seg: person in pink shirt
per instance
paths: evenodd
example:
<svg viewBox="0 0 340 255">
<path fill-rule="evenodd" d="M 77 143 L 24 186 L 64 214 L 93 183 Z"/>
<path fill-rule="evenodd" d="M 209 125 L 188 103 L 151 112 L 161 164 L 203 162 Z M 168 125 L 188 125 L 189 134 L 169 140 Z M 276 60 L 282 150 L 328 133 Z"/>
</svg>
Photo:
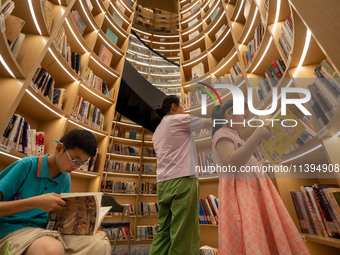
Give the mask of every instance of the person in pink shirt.
<svg viewBox="0 0 340 255">
<path fill-rule="evenodd" d="M 218 196 L 219 202 L 219 254 L 224 255 L 255 254 L 267 255 L 310 254 L 290 216 L 282 200 L 270 179 L 265 173 L 249 172 L 236 171 L 238 172 L 220 173 Z M 241 166 L 260 166 L 265 161 L 259 162 L 253 155 L 257 147 L 262 140 L 270 138 L 271 134 L 269 128 L 265 126 L 257 128 L 245 143 L 240 137 L 240 133 L 244 128 L 244 124 L 236 124 L 231 127 L 227 124 L 222 125 L 215 125 L 213 129 L 212 150 L 215 164 L 222 166 L 235 166 L 237 170 L 241 170 Z M 223 119 L 237 123 L 241 123 L 247 118 L 243 115 L 234 115 L 232 111 L 233 107 L 231 100 L 222 105 L 215 106 L 213 110 L 212 119 Z"/>
<path fill-rule="evenodd" d="M 157 188 L 159 208 L 158 214 L 159 226 L 150 249 L 149 255 L 165 255 L 176 254 L 195 255 L 199 254 L 200 237 L 199 232 L 199 189 L 197 175 L 194 168 L 197 164 L 197 154 L 195 144 L 191 133 L 199 130 L 203 128 L 212 128 L 212 121 L 209 119 L 204 119 L 189 115 L 184 113 L 184 108 L 178 96 L 170 95 L 165 98 L 162 104 L 156 111 L 161 120 L 155 131 L 152 139 L 157 157 Z"/>
</svg>

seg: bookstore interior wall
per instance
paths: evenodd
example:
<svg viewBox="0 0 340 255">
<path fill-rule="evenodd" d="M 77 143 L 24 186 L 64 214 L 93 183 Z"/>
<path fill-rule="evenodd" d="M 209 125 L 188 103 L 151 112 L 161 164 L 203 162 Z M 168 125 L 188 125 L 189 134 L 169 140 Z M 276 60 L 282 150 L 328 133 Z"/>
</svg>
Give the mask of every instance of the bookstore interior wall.
<svg viewBox="0 0 340 255">
<path fill-rule="evenodd" d="M 326 164 L 340 164 L 338 155 L 340 118 L 337 110 L 340 91 L 339 75 L 340 67 L 339 49 L 340 35 L 334 32 L 340 29 L 339 11 L 340 7 L 336 0 L 323 1 L 291 0 L 179 0 L 179 14 L 175 15 L 149 11 L 131 0 L 55 0 L 33 1 L 5 0 L 1 1 L 0 94 L 3 109 L 0 113 L 0 131 L 3 135 L 0 142 L 0 171 L 18 159 L 28 156 L 54 152 L 50 140 L 57 139 L 72 128 L 82 128 L 94 132 L 98 142 L 98 153 L 87 165 L 71 174 L 72 180 L 71 191 L 101 191 L 113 195 L 121 204 L 130 204 L 132 224 L 131 232 L 134 242 L 150 242 L 157 227 L 156 162 L 151 139 L 153 133 L 114 112 L 125 58 L 129 60 L 140 73 L 154 85 L 166 93 L 180 93 L 188 112 L 199 116 L 200 92 L 198 81 L 226 82 L 237 85 L 244 93 L 248 87 L 253 87 L 255 104 L 260 109 L 270 108 L 272 102 L 271 89 L 295 86 L 307 88 L 311 91 L 312 99 L 305 107 L 314 114 L 307 119 L 294 108 L 290 109 L 306 130 L 283 156 L 280 165 L 305 163 Z M 334 233 L 328 229 L 340 219 L 340 213 L 335 204 L 323 200 L 319 193 L 327 198 L 336 197 L 338 190 L 329 191 L 325 184 L 340 184 L 339 174 L 335 173 L 327 178 L 273 178 L 274 182 L 289 212 L 313 254 L 337 254 L 340 247 L 339 239 L 340 229 Z M 201 244 L 218 248 L 217 176 L 200 176 Z M 211 133 L 205 130 L 195 135 L 199 162 L 203 165 L 213 164 L 211 153 Z M 318 196 L 310 206 L 320 206 L 308 225 L 301 210 L 301 195 L 314 191 Z M 131 28 L 149 46 L 172 61 L 181 63 L 179 68 L 155 55 L 131 34 Z M 313 231 L 313 224 L 319 219 L 324 229 Z M 122 243 L 126 242 L 126 234 L 123 230 L 120 237 Z M 220 94 L 224 101 L 232 97 L 227 94 Z M 210 98 L 208 109 L 209 114 L 214 104 Z M 252 131 L 247 129 L 242 137 L 247 138 Z M 311 190 L 300 187 L 315 184 Z M 108 215 L 107 220 L 115 219 L 116 215 Z M 163 26 L 153 26 L 163 21 Z"/>
</svg>

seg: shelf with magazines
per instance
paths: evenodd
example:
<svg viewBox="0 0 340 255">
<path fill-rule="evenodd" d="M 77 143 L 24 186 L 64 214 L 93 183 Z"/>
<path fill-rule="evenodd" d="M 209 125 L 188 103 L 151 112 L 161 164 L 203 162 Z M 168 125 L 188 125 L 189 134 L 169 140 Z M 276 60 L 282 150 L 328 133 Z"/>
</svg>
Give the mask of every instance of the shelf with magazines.
<svg viewBox="0 0 340 255">
<path fill-rule="evenodd" d="M 39 153 L 53 153 L 53 148 L 50 143 L 51 139 L 59 139 L 64 134 L 74 128 L 89 130 L 95 135 L 98 145 L 98 154 L 92 166 L 81 170 L 76 170 L 71 176 L 72 180 L 71 191 L 99 191 L 112 125 L 114 111 L 127 43 L 127 40 L 118 41 L 117 46 L 112 43 L 103 30 L 109 28 L 110 24 L 104 21 L 106 15 L 112 15 L 106 10 L 101 12 L 102 5 L 98 5 L 98 1 L 76 1 L 46 1 L 34 2 L 32 10 L 26 2 L 27 9 L 18 1 L 13 1 L 15 7 L 11 6 L 12 1 L 6 1 L 6 6 L 10 4 L 4 18 L 5 25 L 13 34 L 2 33 L 3 43 L 1 50 L 1 63 L 0 78 L 3 83 L 1 101 L 7 105 L 0 117 L 1 121 L 0 130 L 3 135 L 6 130 L 12 142 L 4 144 L 2 148 L 6 154 L 1 154 L 0 166 L 2 170 L 15 160 L 26 156 L 23 152 L 29 155 L 37 155 L 32 149 L 22 148 L 20 131 L 18 136 L 14 136 L 13 128 L 7 129 L 8 124 L 12 121 L 17 122 L 16 130 L 25 130 L 36 134 L 35 139 L 39 139 Z M 97 55 L 101 44 L 105 45 L 110 53 L 115 56 L 113 61 L 106 65 Z M 113 29 L 114 33 L 127 35 L 131 26 L 131 22 L 118 29 L 121 33 Z M 7 43 L 8 35 L 13 41 L 12 46 Z M 21 25 L 11 30 L 15 22 Z M 108 7 L 109 2 L 104 2 L 104 8 Z M 7 149 L 8 145 L 18 151 Z M 9 19 L 9 14 L 18 17 Z M 85 108 L 93 110 L 93 115 L 91 110 L 86 113 Z M 14 41 L 16 46 L 12 48 Z"/>
</svg>

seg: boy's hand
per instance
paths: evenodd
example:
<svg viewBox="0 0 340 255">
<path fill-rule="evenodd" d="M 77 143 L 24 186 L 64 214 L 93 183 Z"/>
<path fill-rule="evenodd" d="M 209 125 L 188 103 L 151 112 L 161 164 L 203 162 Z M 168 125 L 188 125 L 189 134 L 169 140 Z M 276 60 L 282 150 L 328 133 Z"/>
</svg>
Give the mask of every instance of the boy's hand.
<svg viewBox="0 0 340 255">
<path fill-rule="evenodd" d="M 41 196 L 34 197 L 35 201 L 37 204 L 37 208 L 42 210 L 46 212 L 50 212 L 50 211 L 63 209 L 67 204 L 67 202 L 63 200 L 61 195 L 54 193 L 48 193 L 50 194 L 39 195 Z"/>
</svg>

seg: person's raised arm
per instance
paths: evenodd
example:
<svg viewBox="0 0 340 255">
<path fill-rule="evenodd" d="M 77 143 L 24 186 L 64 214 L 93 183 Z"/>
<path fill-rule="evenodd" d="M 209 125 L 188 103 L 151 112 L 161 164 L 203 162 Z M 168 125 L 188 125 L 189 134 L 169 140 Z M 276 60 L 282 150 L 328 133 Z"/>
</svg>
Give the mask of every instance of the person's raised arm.
<svg viewBox="0 0 340 255">
<path fill-rule="evenodd" d="M 17 213 L 33 209 L 40 209 L 46 212 L 49 212 L 53 210 L 61 209 L 68 204 L 63 200 L 61 195 L 53 193 L 46 194 L 29 198 L 20 200 L 8 201 L 3 201 L 3 195 L 0 191 L 0 217 Z"/>
<path fill-rule="evenodd" d="M 229 139 L 225 139 L 221 138 L 217 143 L 216 147 L 219 157 L 225 165 L 229 165 L 234 166 L 237 168 L 246 164 L 247 163 L 259 144 L 263 139 L 268 139 L 271 135 L 270 131 L 268 127 L 261 127 L 256 129 L 246 142 L 239 148 L 235 151 L 234 145 Z"/>
</svg>

